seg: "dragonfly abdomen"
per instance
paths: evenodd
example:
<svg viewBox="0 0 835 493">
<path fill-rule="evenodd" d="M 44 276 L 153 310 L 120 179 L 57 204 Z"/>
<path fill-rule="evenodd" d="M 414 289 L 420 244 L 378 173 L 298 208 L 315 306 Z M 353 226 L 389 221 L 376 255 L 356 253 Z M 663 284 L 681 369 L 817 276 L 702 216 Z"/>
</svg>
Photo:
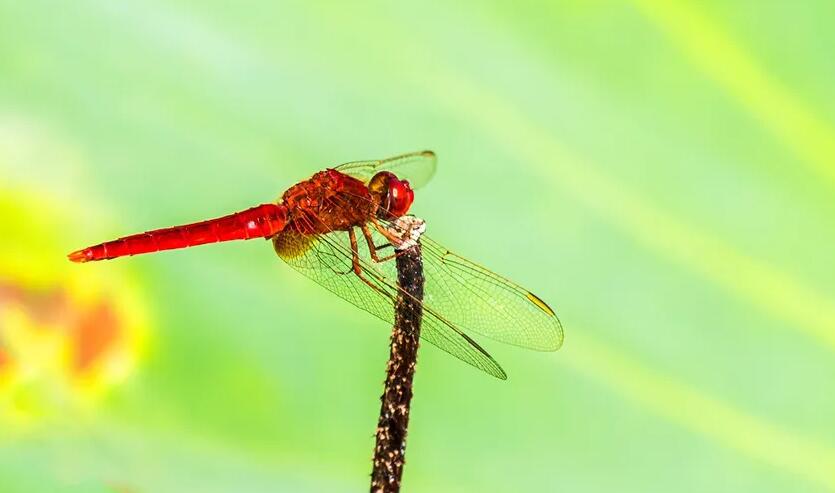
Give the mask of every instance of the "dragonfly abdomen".
<svg viewBox="0 0 835 493">
<path fill-rule="evenodd" d="M 218 218 L 191 224 L 156 230 L 124 237 L 89 247 L 72 253 L 67 257 L 74 262 L 97 261 L 173 249 L 185 248 L 204 244 L 235 240 L 245 240 L 255 238 L 269 238 L 282 230 L 287 225 L 287 210 L 284 205 L 264 204 L 240 212 Z"/>
</svg>

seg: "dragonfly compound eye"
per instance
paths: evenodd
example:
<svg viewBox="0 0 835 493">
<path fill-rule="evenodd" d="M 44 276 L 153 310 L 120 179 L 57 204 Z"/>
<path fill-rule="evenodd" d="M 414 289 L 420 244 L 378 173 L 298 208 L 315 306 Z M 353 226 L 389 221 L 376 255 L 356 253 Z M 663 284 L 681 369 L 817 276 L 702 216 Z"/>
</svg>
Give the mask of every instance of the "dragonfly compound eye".
<svg viewBox="0 0 835 493">
<path fill-rule="evenodd" d="M 408 211 L 414 199 L 414 192 L 411 188 L 408 181 L 401 181 L 396 178 L 392 178 L 389 182 L 388 193 L 388 212 L 395 217 L 399 217 L 405 215 Z"/>
<path fill-rule="evenodd" d="M 380 206 L 380 210 L 378 214 L 382 217 L 387 219 L 396 218 L 405 215 L 408 211 L 414 199 L 414 193 L 408 181 L 398 179 L 396 175 L 388 171 L 383 171 L 376 174 L 369 182 L 368 188 L 370 193 L 378 198 Z"/>
</svg>

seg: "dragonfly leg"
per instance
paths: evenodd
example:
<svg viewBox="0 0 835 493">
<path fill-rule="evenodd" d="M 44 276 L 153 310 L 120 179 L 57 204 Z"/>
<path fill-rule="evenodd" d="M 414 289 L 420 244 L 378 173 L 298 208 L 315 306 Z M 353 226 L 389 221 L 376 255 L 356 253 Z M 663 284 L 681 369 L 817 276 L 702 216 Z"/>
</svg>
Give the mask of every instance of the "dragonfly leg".
<svg viewBox="0 0 835 493">
<path fill-rule="evenodd" d="M 372 260 L 379 263 L 391 260 L 403 253 L 397 251 L 393 254 L 383 257 L 379 257 L 377 253 L 382 248 L 393 247 L 391 243 L 377 247 L 374 243 L 372 233 L 367 224 L 363 224 L 361 228 L 369 250 Z"/>
<path fill-rule="evenodd" d="M 390 231 L 382 225 L 379 222 L 376 218 L 372 217 L 371 221 L 377 231 L 385 237 L 392 245 L 399 244 L 402 240 L 395 235 Z M 367 227 L 365 225 L 364 233 Z"/>
<path fill-rule="evenodd" d="M 364 274 L 362 268 L 359 255 L 357 237 L 353 228 L 348 231 L 352 252 L 353 271 L 363 282 L 376 291 L 388 298 L 392 298 L 392 296 L 377 285 L 371 282 Z"/>
</svg>

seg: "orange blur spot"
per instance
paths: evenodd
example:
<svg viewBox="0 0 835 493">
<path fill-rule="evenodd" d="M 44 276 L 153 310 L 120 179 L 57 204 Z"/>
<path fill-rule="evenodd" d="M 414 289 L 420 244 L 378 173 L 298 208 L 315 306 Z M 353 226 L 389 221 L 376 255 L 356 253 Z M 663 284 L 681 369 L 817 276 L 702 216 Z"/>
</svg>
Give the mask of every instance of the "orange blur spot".
<svg viewBox="0 0 835 493">
<path fill-rule="evenodd" d="M 74 370 L 78 372 L 84 371 L 92 364 L 117 341 L 120 334 L 120 322 L 113 311 L 111 305 L 101 301 L 97 306 L 91 307 L 81 313 L 78 322 L 70 328 L 72 338 L 74 342 Z"/>
<path fill-rule="evenodd" d="M 22 311 L 33 324 L 32 328 L 36 330 L 60 329 L 66 335 L 72 357 L 71 372 L 80 374 L 89 369 L 110 350 L 117 346 L 122 330 L 123 322 L 116 314 L 111 300 L 104 298 L 89 305 L 74 303 L 68 293 L 61 287 L 57 286 L 45 291 L 28 288 L 0 279 L 0 311 L 9 306 L 13 306 Z M 0 366 L 10 358 L 0 345 Z"/>
</svg>

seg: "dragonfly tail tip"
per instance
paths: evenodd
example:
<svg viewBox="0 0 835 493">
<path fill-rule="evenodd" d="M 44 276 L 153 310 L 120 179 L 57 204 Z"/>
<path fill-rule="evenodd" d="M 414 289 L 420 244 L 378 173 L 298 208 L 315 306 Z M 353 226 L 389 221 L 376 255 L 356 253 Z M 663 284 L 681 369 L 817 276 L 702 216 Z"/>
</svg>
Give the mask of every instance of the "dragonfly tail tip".
<svg viewBox="0 0 835 493">
<path fill-rule="evenodd" d="M 77 263 L 83 263 L 91 260 L 91 257 L 89 249 L 75 251 L 67 255 L 68 260 Z"/>
</svg>

